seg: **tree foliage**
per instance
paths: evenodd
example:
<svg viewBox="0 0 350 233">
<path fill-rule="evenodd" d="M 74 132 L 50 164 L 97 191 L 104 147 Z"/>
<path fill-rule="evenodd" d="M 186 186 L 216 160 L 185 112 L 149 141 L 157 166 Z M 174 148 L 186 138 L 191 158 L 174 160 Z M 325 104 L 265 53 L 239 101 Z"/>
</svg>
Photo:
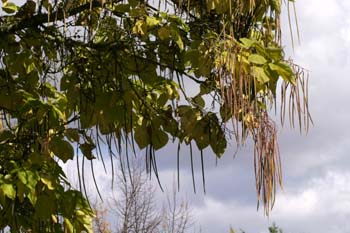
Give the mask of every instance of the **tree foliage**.
<svg viewBox="0 0 350 233">
<path fill-rule="evenodd" d="M 237 145 L 242 145 L 248 136 L 253 139 L 255 150 L 255 170 L 258 199 L 263 201 L 267 214 L 273 202 L 276 187 L 281 181 L 281 170 L 278 150 L 276 125 L 269 117 L 269 108 L 276 104 L 278 85 L 282 83 L 282 120 L 287 107 L 290 111 L 290 118 L 293 124 L 295 115 L 301 128 L 308 125 L 307 85 L 303 70 L 285 59 L 281 42 L 280 16 L 282 8 L 282 0 L 223 0 L 191 0 L 135 1 L 109 0 L 105 1 L 85 0 L 68 1 L 54 0 L 27 1 L 21 6 L 10 0 L 2 0 L 2 10 L 0 17 L 0 228 L 8 226 L 14 231 L 79 231 L 83 229 L 90 232 L 93 213 L 82 193 L 72 189 L 60 165 L 77 156 L 82 156 L 84 161 L 91 161 L 96 158 L 103 160 L 101 149 L 102 143 L 107 144 L 111 157 L 119 153 L 130 154 L 138 148 L 146 151 L 148 167 L 157 173 L 155 151 L 161 149 L 171 141 L 196 147 L 201 151 L 210 148 L 218 158 L 224 153 L 229 139 L 233 135 Z M 189 96 L 186 89 L 195 86 L 200 90 L 195 96 Z"/>
<path fill-rule="evenodd" d="M 272 226 L 271 226 L 268 228 L 270 233 L 283 233 L 283 230 L 280 228 L 274 223 L 273 222 Z"/>
</svg>

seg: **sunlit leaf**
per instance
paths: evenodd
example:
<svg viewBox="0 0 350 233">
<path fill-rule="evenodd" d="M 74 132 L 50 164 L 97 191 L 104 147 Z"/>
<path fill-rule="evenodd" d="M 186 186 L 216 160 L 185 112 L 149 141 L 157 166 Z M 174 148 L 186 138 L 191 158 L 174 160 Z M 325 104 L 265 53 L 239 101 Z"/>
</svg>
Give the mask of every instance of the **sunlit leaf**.
<svg viewBox="0 0 350 233">
<path fill-rule="evenodd" d="M 143 20 L 138 20 L 133 28 L 133 32 L 136 34 L 145 35 L 147 32 L 148 27 L 147 23 Z"/>
<path fill-rule="evenodd" d="M 3 8 L 2 6 L 3 11 L 4 11 L 9 14 L 15 13 L 19 8 L 18 7 L 16 4 L 11 2 L 5 1 L 3 4 Z"/>
<path fill-rule="evenodd" d="M 256 42 L 250 39 L 246 38 L 240 38 L 240 40 L 244 46 L 248 47 L 248 48 L 255 44 Z"/>
<path fill-rule="evenodd" d="M 69 233 L 74 233 L 74 228 L 71 222 L 68 218 L 64 218 L 64 224 Z"/>
<path fill-rule="evenodd" d="M 263 56 L 256 54 L 252 54 L 248 57 L 248 61 L 251 63 L 255 64 L 259 64 L 261 65 L 266 63 L 267 61 Z"/>
<path fill-rule="evenodd" d="M 31 62 L 31 63 L 27 65 L 26 63 L 25 65 L 26 73 L 28 74 L 32 72 L 36 67 L 34 63 L 35 62 Z"/>
<path fill-rule="evenodd" d="M 41 178 L 41 182 L 46 185 L 46 186 L 49 190 L 53 190 L 55 189 L 54 187 L 54 183 L 51 179 L 47 178 Z"/>
<path fill-rule="evenodd" d="M 296 84 L 295 75 L 291 68 L 287 64 L 281 63 L 270 63 L 269 65 L 270 69 L 277 72 L 284 80 L 293 84 L 294 85 Z"/>
<path fill-rule="evenodd" d="M 147 17 L 146 20 L 147 25 L 150 27 L 156 26 L 160 24 L 161 22 L 161 20 L 160 20 L 155 17 L 151 16 L 152 17 Z"/>
<path fill-rule="evenodd" d="M 256 66 L 252 67 L 253 74 L 258 82 L 262 84 L 269 82 L 270 78 L 267 75 L 262 67 L 259 67 Z"/>
<path fill-rule="evenodd" d="M 34 190 L 39 179 L 39 178 L 36 172 L 35 171 L 27 170 L 20 170 L 17 174 L 17 175 L 19 179 L 25 186 L 31 190 Z"/>
<path fill-rule="evenodd" d="M 4 195 L 13 200 L 15 199 L 16 195 L 16 191 L 12 184 L 1 184 L 0 187 L 0 191 L 3 192 Z"/>
</svg>

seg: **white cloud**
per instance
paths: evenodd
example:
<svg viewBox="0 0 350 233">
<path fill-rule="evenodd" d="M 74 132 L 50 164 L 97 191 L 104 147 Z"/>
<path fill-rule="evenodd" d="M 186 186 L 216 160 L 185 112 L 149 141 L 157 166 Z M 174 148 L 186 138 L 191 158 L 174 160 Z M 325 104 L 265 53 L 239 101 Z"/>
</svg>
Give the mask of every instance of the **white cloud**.
<svg viewBox="0 0 350 233">
<path fill-rule="evenodd" d="M 350 173 L 340 173 L 337 171 L 329 171 L 325 176 L 312 179 L 309 183 L 299 188 L 299 191 L 295 193 L 287 193 L 283 195 L 280 195 L 278 203 L 273 213 L 273 218 L 284 227 L 287 232 L 350 232 L 350 224 L 347 220 L 350 216 L 350 190 L 349 186 L 350 178 Z"/>
<path fill-rule="evenodd" d="M 247 232 L 264 232 L 274 221 L 285 230 L 283 232 L 301 232 L 310 233 L 317 232 L 322 233 L 331 232 L 344 233 L 350 231 L 350 224 L 347 220 L 350 216 L 350 186 L 348 185 L 350 181 L 350 173 L 340 173 L 336 171 L 330 171 L 325 176 L 312 179 L 306 184 L 300 186 L 298 191 L 292 192 L 288 192 L 279 194 L 275 207 L 272 212 L 270 218 L 264 217 L 262 211 L 257 212 L 254 204 L 246 205 L 232 200 L 223 202 L 220 200 L 208 197 L 204 199 L 203 205 L 194 209 L 194 211 L 197 221 L 202 224 L 203 233 L 218 232 L 227 232 L 230 225 L 236 229 L 241 228 Z"/>
<path fill-rule="evenodd" d="M 221 232 L 219 233 L 229 232 L 229 226 L 232 226 L 235 230 L 242 229 L 248 232 L 252 232 L 254 231 L 258 233 L 260 231 L 256 231 L 258 226 L 267 226 L 268 220 L 262 216 L 262 213 L 256 212 L 256 208 L 253 206 L 241 205 L 240 203 L 232 201 L 223 203 L 222 201 L 210 198 L 206 198 L 203 204 L 203 206 L 194 210 L 194 213 L 198 222 L 201 224 L 203 233 Z"/>
</svg>

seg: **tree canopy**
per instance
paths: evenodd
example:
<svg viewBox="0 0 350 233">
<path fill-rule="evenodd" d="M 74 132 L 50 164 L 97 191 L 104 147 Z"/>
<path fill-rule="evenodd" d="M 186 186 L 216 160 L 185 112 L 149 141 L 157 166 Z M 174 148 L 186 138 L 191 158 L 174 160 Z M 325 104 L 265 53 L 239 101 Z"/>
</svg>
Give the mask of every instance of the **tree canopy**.
<svg viewBox="0 0 350 233">
<path fill-rule="evenodd" d="M 304 70 L 285 58 L 281 38 L 282 0 L 161 0 L 157 1 L 115 0 L 98 1 L 92 0 L 51 0 L 25 1 L 23 5 L 16 5 L 15 1 L 3 0 L 0 19 L 0 228 L 9 227 L 14 231 L 53 232 L 91 231 L 91 220 L 93 213 L 82 192 L 72 189 L 60 164 L 79 156 L 83 156 L 83 163 L 96 159 L 103 160 L 101 147 L 106 144 L 111 158 L 124 153 L 127 157 L 138 149 L 144 150 L 147 158 L 147 166 L 157 174 L 155 152 L 172 141 L 183 145 L 196 146 L 201 152 L 209 147 L 217 157 L 222 156 L 231 137 L 240 146 L 250 137 L 254 144 L 254 166 L 258 199 L 263 202 L 267 213 L 273 203 L 277 185 L 281 183 L 281 168 L 278 149 L 276 125 L 270 117 L 270 108 L 277 105 L 277 92 L 281 84 L 281 100 L 278 104 L 281 109 L 283 122 L 287 111 L 293 126 L 295 117 L 301 129 L 308 128 L 310 118 L 307 97 L 307 81 Z M 200 91 L 194 96 L 188 95 L 188 90 L 195 87 Z M 289 0 L 285 9 L 289 10 Z"/>
</svg>

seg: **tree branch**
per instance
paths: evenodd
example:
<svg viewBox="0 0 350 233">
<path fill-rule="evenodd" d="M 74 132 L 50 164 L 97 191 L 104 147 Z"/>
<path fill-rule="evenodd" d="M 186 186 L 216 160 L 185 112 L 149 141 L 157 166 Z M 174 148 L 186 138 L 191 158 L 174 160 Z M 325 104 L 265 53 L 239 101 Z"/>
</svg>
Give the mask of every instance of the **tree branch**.
<svg viewBox="0 0 350 233">
<path fill-rule="evenodd" d="M 46 13 L 42 14 L 42 13 L 37 14 L 31 17 L 25 17 L 21 18 L 21 20 L 9 27 L 0 27 L 0 37 L 6 36 L 9 34 L 28 28 L 34 28 L 46 23 L 63 20 L 63 19 L 77 14 L 85 10 L 92 9 L 97 7 L 101 7 L 101 5 L 99 1 L 93 0 L 95 1 L 89 2 L 74 8 L 66 12 L 65 13 L 64 7 L 60 7 L 55 11 L 50 13 L 51 17 Z M 4 21 L 3 19 L 6 17 L 16 17 L 16 15 L 14 16 L 6 16 L 0 17 L 0 22 Z"/>
</svg>

